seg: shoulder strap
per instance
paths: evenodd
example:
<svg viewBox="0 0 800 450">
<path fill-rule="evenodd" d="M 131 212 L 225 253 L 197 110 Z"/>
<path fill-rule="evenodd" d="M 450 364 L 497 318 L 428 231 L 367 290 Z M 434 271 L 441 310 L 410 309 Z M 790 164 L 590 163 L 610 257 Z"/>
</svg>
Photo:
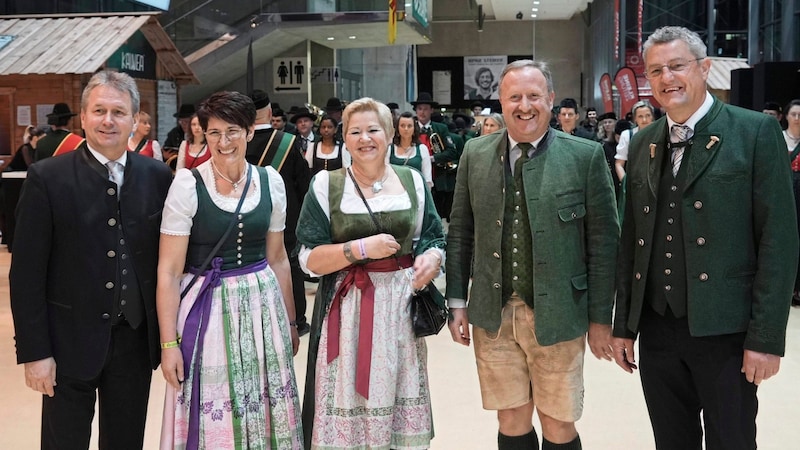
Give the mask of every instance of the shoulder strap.
<svg viewBox="0 0 800 450">
<path fill-rule="evenodd" d="M 134 150 L 133 150 L 135 153 L 139 153 L 146 144 L 149 141 L 145 138 L 143 139 L 142 139 Z"/>
<path fill-rule="evenodd" d="M 54 152 L 52 156 L 56 156 L 60 154 L 66 153 L 74 150 L 81 145 L 85 141 L 80 136 L 70 132 L 61 142 Z"/>
<path fill-rule="evenodd" d="M 277 147 L 276 152 L 270 164 L 274 168 L 279 172 L 285 162 L 287 157 L 295 142 L 296 136 L 289 133 L 286 133 L 275 129 L 266 145 L 258 162 L 258 166 L 263 166 L 263 163 L 270 149 L 273 148 L 273 141 L 275 141 L 276 136 L 280 138 L 276 143 Z"/>
<path fill-rule="evenodd" d="M 800 144 L 798 144 L 792 151 L 789 156 L 789 158 L 790 162 L 794 161 L 794 160 L 800 153 Z"/>
</svg>

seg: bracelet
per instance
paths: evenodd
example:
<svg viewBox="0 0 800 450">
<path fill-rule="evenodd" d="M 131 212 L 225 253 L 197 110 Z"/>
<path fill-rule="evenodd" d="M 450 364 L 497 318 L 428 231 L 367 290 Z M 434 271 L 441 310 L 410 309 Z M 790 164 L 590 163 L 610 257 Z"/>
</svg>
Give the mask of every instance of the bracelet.
<svg viewBox="0 0 800 450">
<path fill-rule="evenodd" d="M 343 252 L 345 257 L 350 263 L 354 263 L 358 261 L 358 259 L 354 257 L 351 247 L 352 241 L 349 241 L 343 244 Z"/>
<path fill-rule="evenodd" d="M 362 239 L 359 239 L 358 244 L 359 242 L 359 247 L 361 255 L 361 259 L 367 259 L 366 247 L 364 241 L 363 237 Z"/>
<path fill-rule="evenodd" d="M 297 322 L 295 321 L 291 321 L 289 322 L 290 326 L 291 326 L 296 328 L 297 326 Z"/>
<path fill-rule="evenodd" d="M 178 347 L 180 343 L 180 339 L 177 339 L 172 341 L 166 342 L 162 342 L 160 345 L 161 349 L 167 349 L 174 348 Z"/>
</svg>

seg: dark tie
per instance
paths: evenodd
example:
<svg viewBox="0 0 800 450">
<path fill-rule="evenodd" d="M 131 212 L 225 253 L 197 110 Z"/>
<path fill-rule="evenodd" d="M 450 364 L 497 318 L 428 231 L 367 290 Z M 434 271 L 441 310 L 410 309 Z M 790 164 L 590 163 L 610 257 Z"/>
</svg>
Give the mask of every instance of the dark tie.
<svg viewBox="0 0 800 450">
<path fill-rule="evenodd" d="M 518 143 L 517 146 L 521 151 L 521 153 L 519 157 L 516 161 L 514 165 L 514 177 L 516 182 L 520 183 L 521 179 L 522 165 L 529 160 L 529 151 L 533 146 L 529 143 Z"/>
<path fill-rule="evenodd" d="M 675 124 L 671 126 L 671 143 L 682 143 L 687 141 L 691 137 L 692 133 L 691 128 L 685 125 Z M 673 176 L 677 176 L 683 156 L 685 147 L 683 146 L 677 146 L 672 149 L 671 161 L 672 163 L 672 170 Z"/>
<path fill-rule="evenodd" d="M 117 184 L 118 189 L 117 190 L 119 196 L 119 191 L 123 183 L 124 177 L 124 166 L 116 161 L 109 161 L 106 163 L 109 173 L 109 180 Z"/>
</svg>

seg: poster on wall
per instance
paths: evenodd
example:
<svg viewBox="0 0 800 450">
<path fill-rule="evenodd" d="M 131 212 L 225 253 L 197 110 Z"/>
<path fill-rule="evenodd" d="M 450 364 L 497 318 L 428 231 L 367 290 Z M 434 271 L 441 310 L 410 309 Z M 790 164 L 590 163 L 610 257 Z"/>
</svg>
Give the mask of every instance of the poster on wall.
<svg viewBox="0 0 800 450">
<path fill-rule="evenodd" d="M 498 92 L 497 93 L 500 75 L 508 60 L 507 56 L 469 56 L 464 58 L 464 100 L 476 100 L 499 99 Z"/>
<path fill-rule="evenodd" d="M 452 104 L 452 92 L 451 87 L 452 73 L 448 69 L 447 71 L 432 71 L 432 78 L 433 90 L 432 95 L 434 100 L 441 105 L 448 105 Z"/>
</svg>

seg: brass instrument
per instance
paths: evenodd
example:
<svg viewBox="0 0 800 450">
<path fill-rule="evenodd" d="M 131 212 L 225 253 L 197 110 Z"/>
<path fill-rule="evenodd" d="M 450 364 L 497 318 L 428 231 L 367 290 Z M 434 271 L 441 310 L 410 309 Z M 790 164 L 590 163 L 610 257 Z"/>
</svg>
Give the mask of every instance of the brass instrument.
<svg viewBox="0 0 800 450">
<path fill-rule="evenodd" d="M 174 177 L 175 174 L 177 169 L 177 163 L 178 155 L 176 154 L 169 157 L 165 160 L 165 162 L 170 168 Z"/>
<path fill-rule="evenodd" d="M 431 146 L 431 150 L 433 154 L 437 154 L 445 150 L 446 147 L 442 138 L 438 133 L 433 133 L 429 135 L 429 139 Z M 437 166 L 441 167 L 445 170 L 453 170 L 457 168 L 457 164 L 452 161 L 449 161 L 445 163 L 437 163 Z"/>
<path fill-rule="evenodd" d="M 318 128 L 320 123 L 322 119 L 326 114 L 325 110 L 313 104 L 309 103 L 304 103 L 304 106 L 313 114 L 317 117 L 314 123 L 314 128 Z"/>
</svg>

